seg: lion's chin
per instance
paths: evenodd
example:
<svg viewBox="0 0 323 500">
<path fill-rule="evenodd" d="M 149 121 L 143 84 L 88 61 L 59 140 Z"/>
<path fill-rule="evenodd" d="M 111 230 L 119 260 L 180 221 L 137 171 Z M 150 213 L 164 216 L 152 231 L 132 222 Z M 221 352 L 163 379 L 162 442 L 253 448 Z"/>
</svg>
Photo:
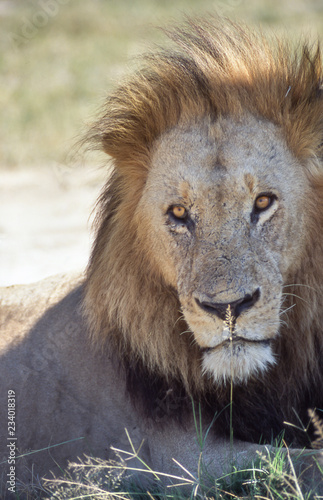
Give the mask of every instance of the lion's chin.
<svg viewBox="0 0 323 500">
<path fill-rule="evenodd" d="M 264 372 L 272 365 L 276 363 L 276 361 L 269 342 L 265 341 L 263 342 L 235 342 L 231 345 L 229 342 L 216 347 L 217 348 L 204 349 L 203 360 L 203 372 L 212 375 L 217 384 L 222 384 L 232 379 L 234 383 L 245 382 L 253 375 Z"/>
</svg>

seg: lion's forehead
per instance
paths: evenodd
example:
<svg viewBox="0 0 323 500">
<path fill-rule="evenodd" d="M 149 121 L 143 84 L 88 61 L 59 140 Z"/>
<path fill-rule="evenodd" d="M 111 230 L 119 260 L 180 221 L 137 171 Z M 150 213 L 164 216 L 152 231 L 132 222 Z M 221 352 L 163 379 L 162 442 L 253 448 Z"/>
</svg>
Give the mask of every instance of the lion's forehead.
<svg viewBox="0 0 323 500">
<path fill-rule="evenodd" d="M 279 128 L 267 121 L 246 116 L 244 121 L 238 121 L 228 118 L 213 124 L 203 122 L 185 127 L 178 127 L 165 134 L 157 141 L 152 158 L 152 170 L 150 176 L 150 186 L 157 189 L 161 196 L 176 197 L 192 203 L 202 196 L 208 204 L 212 200 L 225 203 L 226 198 L 232 205 L 237 201 L 233 194 L 241 198 L 276 188 L 286 187 L 287 195 L 289 183 L 293 185 L 293 193 L 297 194 L 298 184 L 301 194 L 304 177 L 301 167 L 288 149 Z"/>
</svg>

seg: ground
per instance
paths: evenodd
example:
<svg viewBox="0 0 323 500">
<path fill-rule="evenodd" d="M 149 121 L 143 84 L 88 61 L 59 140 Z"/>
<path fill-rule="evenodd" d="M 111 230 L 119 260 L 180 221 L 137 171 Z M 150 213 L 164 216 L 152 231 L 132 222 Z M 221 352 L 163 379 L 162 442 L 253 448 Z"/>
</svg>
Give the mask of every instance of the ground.
<svg viewBox="0 0 323 500">
<path fill-rule="evenodd" d="M 96 168 L 74 167 L 69 168 L 54 166 L 45 168 L 5 169 L 1 171 L 0 198 L 0 285 L 7 285 L 32 282 L 56 273 L 84 269 L 88 259 L 91 242 L 91 213 L 102 184 L 103 171 Z"/>
</svg>

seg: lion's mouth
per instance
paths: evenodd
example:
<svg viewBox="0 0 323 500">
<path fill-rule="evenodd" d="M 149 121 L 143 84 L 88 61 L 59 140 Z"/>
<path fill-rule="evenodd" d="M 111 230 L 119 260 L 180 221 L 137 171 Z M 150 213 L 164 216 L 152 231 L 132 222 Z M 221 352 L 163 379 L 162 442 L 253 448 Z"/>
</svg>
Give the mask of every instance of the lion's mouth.
<svg viewBox="0 0 323 500">
<path fill-rule="evenodd" d="M 204 354 L 208 354 L 209 353 L 214 352 L 225 347 L 230 347 L 234 345 L 240 344 L 241 345 L 255 345 L 270 346 L 271 340 L 269 339 L 258 340 L 254 339 L 249 339 L 242 337 L 238 336 L 234 336 L 230 338 L 229 338 L 217 345 L 213 347 L 209 347 L 201 348 L 201 350 Z"/>
</svg>

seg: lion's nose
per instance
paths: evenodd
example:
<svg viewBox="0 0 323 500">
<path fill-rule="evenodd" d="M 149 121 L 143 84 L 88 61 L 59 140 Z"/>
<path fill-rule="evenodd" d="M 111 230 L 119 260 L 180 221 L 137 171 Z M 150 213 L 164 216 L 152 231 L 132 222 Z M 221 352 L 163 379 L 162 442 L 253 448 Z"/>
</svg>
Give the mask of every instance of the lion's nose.
<svg viewBox="0 0 323 500">
<path fill-rule="evenodd" d="M 253 294 L 247 294 L 242 298 L 232 302 L 226 303 L 221 303 L 202 301 L 196 298 L 196 302 L 200 308 L 209 313 L 214 314 L 224 321 L 227 319 L 228 312 L 230 311 L 234 319 L 237 319 L 242 312 L 246 310 L 251 308 L 258 300 L 260 296 L 260 290 L 258 287 Z"/>
</svg>

